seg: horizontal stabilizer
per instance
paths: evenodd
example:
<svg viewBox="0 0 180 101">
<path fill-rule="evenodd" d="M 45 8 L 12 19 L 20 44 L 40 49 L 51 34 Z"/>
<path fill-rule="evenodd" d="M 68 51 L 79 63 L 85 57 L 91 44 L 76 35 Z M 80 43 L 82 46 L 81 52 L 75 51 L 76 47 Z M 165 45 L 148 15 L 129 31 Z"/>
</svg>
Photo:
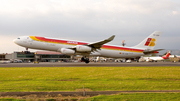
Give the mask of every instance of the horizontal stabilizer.
<svg viewBox="0 0 180 101">
<path fill-rule="evenodd" d="M 158 51 L 165 50 L 163 49 L 157 49 L 155 50 L 146 50 L 142 52 L 145 54 L 150 54 L 154 53 Z"/>
</svg>

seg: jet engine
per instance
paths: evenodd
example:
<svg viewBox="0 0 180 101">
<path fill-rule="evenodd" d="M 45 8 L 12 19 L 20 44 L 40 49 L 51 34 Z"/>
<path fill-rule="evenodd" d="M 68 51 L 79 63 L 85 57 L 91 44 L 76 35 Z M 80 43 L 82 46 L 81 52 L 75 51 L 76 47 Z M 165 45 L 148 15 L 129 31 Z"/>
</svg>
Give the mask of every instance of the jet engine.
<svg viewBox="0 0 180 101">
<path fill-rule="evenodd" d="M 81 45 L 77 45 L 76 47 L 76 51 L 79 52 L 89 52 L 93 49 L 90 47 Z"/>
<path fill-rule="evenodd" d="M 62 54 L 66 54 L 70 55 L 75 53 L 75 51 L 70 49 L 65 48 L 61 48 L 61 52 Z"/>
</svg>

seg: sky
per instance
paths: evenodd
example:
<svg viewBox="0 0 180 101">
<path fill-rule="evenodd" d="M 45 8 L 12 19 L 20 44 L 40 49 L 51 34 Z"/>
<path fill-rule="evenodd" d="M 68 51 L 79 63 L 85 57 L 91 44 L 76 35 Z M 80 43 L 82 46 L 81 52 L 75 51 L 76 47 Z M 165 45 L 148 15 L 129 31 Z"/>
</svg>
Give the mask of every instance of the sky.
<svg viewBox="0 0 180 101">
<path fill-rule="evenodd" d="M 85 41 L 90 42 L 94 42 L 108 38 L 113 35 L 116 35 L 115 39 L 108 44 L 120 45 L 124 39 L 127 47 L 135 46 L 148 36 L 155 31 L 161 31 L 163 32 L 154 49 L 180 49 L 179 45 L 180 41 L 180 0 L 0 0 L 0 53 L 11 53 L 14 51 L 23 51 L 26 49 L 13 43 L 13 39 L 15 39 L 19 36 L 42 36 L 56 38 L 68 39 Z M 32 51 L 37 51 L 35 50 L 29 50 Z"/>
</svg>

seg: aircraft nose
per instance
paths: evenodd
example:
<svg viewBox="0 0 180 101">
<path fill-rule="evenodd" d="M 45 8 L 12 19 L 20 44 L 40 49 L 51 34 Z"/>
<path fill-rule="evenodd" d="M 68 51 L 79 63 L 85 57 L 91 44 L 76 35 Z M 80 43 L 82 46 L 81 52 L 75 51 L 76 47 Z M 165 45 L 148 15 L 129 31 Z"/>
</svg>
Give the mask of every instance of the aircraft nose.
<svg viewBox="0 0 180 101">
<path fill-rule="evenodd" d="M 14 39 L 13 42 L 16 43 L 16 39 Z"/>
<path fill-rule="evenodd" d="M 18 40 L 16 39 L 14 39 L 13 42 L 17 44 L 18 44 Z"/>
<path fill-rule="evenodd" d="M 13 42 L 16 43 L 16 39 L 14 39 Z"/>
</svg>

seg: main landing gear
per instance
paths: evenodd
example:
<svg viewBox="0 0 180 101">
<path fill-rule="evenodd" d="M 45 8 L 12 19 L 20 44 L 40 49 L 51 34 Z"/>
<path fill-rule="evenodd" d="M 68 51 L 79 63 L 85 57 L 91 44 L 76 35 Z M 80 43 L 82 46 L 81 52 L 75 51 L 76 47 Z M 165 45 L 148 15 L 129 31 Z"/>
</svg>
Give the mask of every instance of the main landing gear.
<svg viewBox="0 0 180 101">
<path fill-rule="evenodd" d="M 27 54 L 28 53 L 30 53 L 30 50 L 29 52 L 27 47 L 26 50 L 23 52 Z"/>
<path fill-rule="evenodd" d="M 81 61 L 86 63 L 87 65 L 89 62 L 89 58 L 83 57 L 82 56 Z"/>
</svg>

